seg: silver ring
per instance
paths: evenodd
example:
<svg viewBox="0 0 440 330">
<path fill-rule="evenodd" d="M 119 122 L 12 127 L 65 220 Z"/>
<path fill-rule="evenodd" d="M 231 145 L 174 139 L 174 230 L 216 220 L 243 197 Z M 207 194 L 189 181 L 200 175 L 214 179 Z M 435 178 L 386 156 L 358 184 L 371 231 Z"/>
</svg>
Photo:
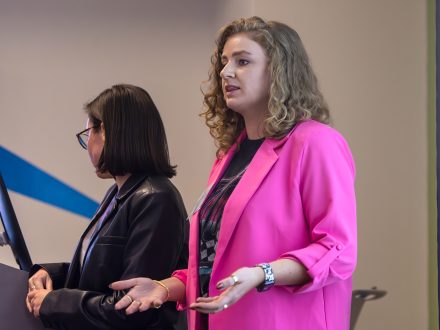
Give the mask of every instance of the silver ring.
<svg viewBox="0 0 440 330">
<path fill-rule="evenodd" d="M 237 275 L 233 274 L 229 277 L 231 277 L 233 281 L 233 286 L 234 286 L 239 283 L 239 279 L 238 279 Z"/>
<path fill-rule="evenodd" d="M 127 297 L 129 300 L 129 304 L 133 303 L 134 299 L 133 301 L 133 298 L 129 295 L 124 296 Z"/>
<path fill-rule="evenodd" d="M 229 307 L 228 304 L 224 304 L 223 306 L 223 310 L 227 309 Z"/>
<path fill-rule="evenodd" d="M 35 284 L 34 286 L 33 284 L 31 287 L 31 290 L 35 290 L 36 288 Z"/>
<path fill-rule="evenodd" d="M 139 306 L 143 303 L 139 302 L 141 301 L 135 300 L 131 303 L 134 304 L 135 304 L 135 303 L 139 305 Z"/>
</svg>

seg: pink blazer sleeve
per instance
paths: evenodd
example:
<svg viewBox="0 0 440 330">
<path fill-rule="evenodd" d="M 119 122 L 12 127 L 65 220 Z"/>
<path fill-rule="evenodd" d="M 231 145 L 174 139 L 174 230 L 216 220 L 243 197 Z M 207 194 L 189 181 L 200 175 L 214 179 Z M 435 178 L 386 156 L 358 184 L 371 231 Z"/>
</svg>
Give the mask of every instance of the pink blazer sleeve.
<svg viewBox="0 0 440 330">
<path fill-rule="evenodd" d="M 186 287 L 187 281 L 187 269 L 180 269 L 182 270 L 177 270 L 173 272 L 172 277 L 174 277 L 181 281 Z M 183 310 L 187 308 L 186 303 L 186 299 L 179 301 L 177 301 L 177 309 L 179 310 Z"/>
<path fill-rule="evenodd" d="M 287 287 L 293 292 L 305 292 L 317 289 L 336 281 L 349 278 L 354 271 L 356 263 L 357 245 L 355 187 L 354 189 L 355 169 L 351 153 L 345 140 L 340 134 L 333 130 L 325 130 L 310 136 L 304 145 L 300 168 L 300 191 L 305 218 L 309 226 L 311 243 L 304 248 L 283 254 L 280 258 L 289 258 L 300 262 L 305 266 L 311 281 L 300 287 Z"/>
</svg>

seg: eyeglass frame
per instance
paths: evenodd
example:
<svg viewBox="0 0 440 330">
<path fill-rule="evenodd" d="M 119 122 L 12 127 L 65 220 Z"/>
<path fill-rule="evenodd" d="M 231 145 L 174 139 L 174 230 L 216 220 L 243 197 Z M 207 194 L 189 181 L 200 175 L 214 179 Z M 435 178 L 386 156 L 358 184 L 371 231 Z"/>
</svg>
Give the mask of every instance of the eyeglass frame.
<svg viewBox="0 0 440 330">
<path fill-rule="evenodd" d="M 81 147 L 82 147 L 86 150 L 88 149 L 87 147 L 87 143 L 84 141 L 82 137 L 83 135 L 87 137 L 88 138 L 90 133 L 88 132 L 92 129 L 94 129 L 100 127 L 100 125 L 97 125 L 87 128 L 80 132 L 76 134 L 76 136 Z"/>
</svg>

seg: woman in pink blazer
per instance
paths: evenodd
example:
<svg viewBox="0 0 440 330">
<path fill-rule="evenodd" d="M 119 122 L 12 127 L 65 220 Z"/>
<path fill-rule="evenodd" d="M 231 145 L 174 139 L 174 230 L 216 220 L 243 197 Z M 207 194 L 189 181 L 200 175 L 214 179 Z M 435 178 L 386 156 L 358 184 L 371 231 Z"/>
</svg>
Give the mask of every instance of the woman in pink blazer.
<svg viewBox="0 0 440 330">
<path fill-rule="evenodd" d="M 328 124 L 330 116 L 300 38 L 294 30 L 280 22 L 267 22 L 257 17 L 235 20 L 221 30 L 213 57 L 209 88 L 205 94 L 205 120 L 219 147 L 216 161 L 211 171 L 205 196 L 191 216 L 189 268 L 175 272 L 172 277 L 159 282 L 141 278 L 112 283 L 112 289 L 119 290 L 131 288 L 116 306 L 129 314 L 153 307 L 158 308 L 167 300 L 178 301 L 178 308 L 188 308 L 188 322 L 190 330 L 249 329 L 347 330 L 349 325 L 352 283 L 352 276 L 356 262 L 356 213 L 354 183 L 355 171 L 352 155 L 344 138 Z"/>
</svg>

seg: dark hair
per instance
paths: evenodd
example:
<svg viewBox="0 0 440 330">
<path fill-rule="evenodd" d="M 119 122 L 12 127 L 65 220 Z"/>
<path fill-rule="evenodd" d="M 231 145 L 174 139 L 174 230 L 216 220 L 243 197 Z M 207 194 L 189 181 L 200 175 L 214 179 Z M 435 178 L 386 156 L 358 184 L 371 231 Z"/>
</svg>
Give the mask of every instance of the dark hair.
<svg viewBox="0 0 440 330">
<path fill-rule="evenodd" d="M 164 175 L 170 178 L 176 174 L 175 167 L 170 165 L 168 149 L 164 126 L 159 113 L 149 94 L 142 88 L 126 84 L 118 84 L 102 92 L 92 101 L 84 106 L 86 111 L 96 130 L 100 129 L 99 124 L 103 123 L 105 134 L 105 142 L 98 166 L 98 171 L 102 173 L 108 172 L 114 176 L 132 173 L 147 173 L 155 175 Z"/>
</svg>

